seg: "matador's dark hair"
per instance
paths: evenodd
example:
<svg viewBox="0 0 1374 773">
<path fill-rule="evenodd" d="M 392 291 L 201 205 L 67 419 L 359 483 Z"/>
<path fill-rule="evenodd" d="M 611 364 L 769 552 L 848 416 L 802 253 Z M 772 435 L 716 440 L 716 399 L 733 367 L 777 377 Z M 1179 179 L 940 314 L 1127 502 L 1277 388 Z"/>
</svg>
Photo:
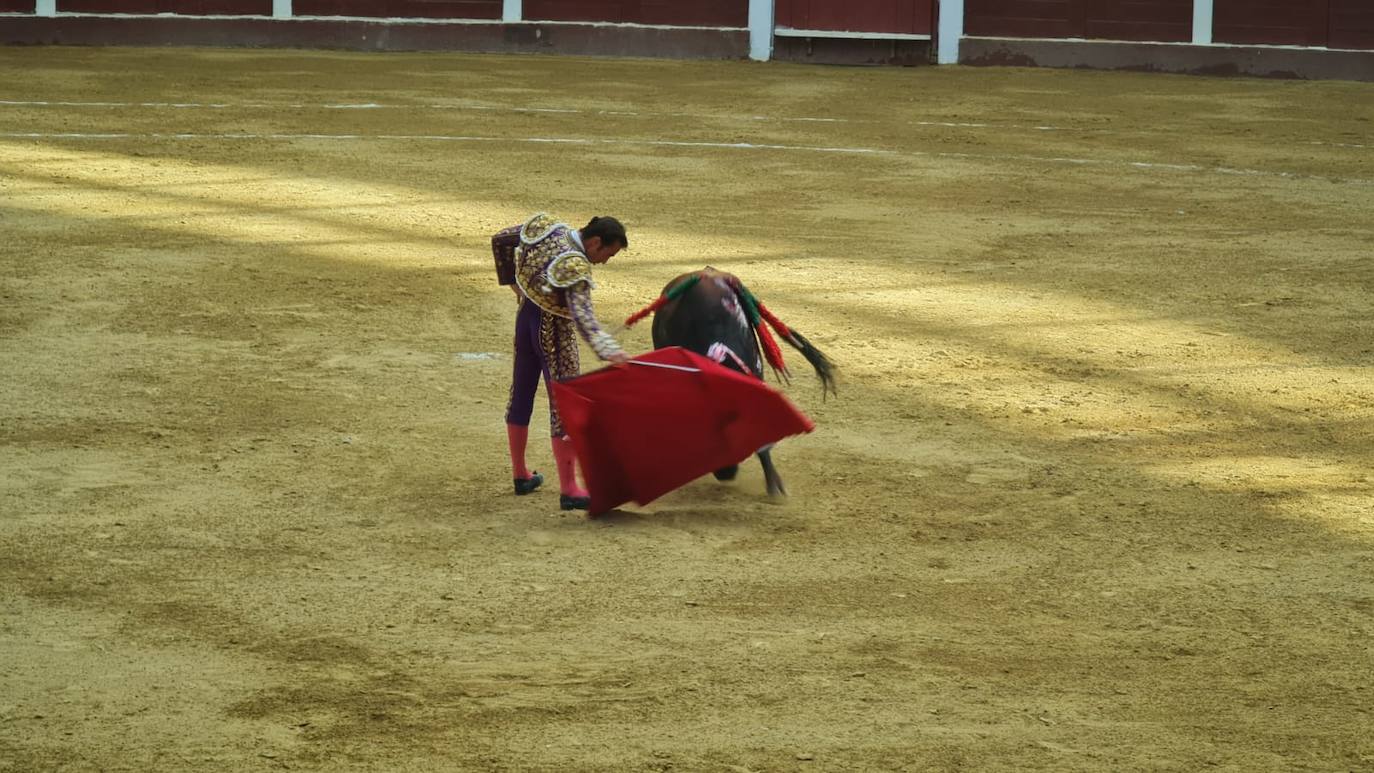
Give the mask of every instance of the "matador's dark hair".
<svg viewBox="0 0 1374 773">
<path fill-rule="evenodd" d="M 595 216 L 579 231 L 584 240 L 593 237 L 599 237 L 603 244 L 610 244 L 617 243 L 623 248 L 628 248 L 628 241 L 623 224 L 614 217 L 606 216 Z"/>
</svg>

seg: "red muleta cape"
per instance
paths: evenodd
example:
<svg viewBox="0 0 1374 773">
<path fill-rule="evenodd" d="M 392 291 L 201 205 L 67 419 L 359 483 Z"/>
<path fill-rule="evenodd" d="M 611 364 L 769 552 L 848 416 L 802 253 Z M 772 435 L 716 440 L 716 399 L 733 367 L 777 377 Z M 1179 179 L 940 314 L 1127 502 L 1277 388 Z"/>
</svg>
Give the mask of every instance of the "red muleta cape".
<svg viewBox="0 0 1374 773">
<path fill-rule="evenodd" d="M 812 431 L 815 425 L 780 393 L 755 377 L 743 375 L 678 346 L 642 354 L 623 366 L 604 368 L 552 386 L 558 409 L 578 457 L 591 497 L 590 513 L 602 513 L 631 500 L 643 505 L 709 472 L 742 462 L 763 447 L 783 438 Z"/>
</svg>

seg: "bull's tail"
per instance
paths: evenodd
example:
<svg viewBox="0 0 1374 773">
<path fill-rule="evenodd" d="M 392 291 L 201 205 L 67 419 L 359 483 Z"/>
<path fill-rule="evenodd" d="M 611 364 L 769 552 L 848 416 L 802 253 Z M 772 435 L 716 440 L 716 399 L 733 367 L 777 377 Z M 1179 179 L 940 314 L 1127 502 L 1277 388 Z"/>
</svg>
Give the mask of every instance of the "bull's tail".
<svg viewBox="0 0 1374 773">
<path fill-rule="evenodd" d="M 790 373 L 783 361 L 781 351 L 769 330 L 770 327 L 781 338 L 799 351 L 812 366 L 821 382 L 823 395 L 836 393 L 835 373 L 833 363 L 818 349 L 797 331 L 784 324 L 764 306 L 737 278 L 732 285 L 759 340 L 761 347 L 770 366 L 781 381 L 790 381 Z"/>
<path fill-rule="evenodd" d="M 806 338 L 794 329 L 788 329 L 788 334 L 780 334 L 790 345 L 797 349 L 810 364 L 822 383 L 823 393 L 837 394 L 834 365 L 823 352 L 818 349 Z"/>
<path fill-rule="evenodd" d="M 740 285 L 741 298 L 747 297 L 756 309 L 758 315 L 767 325 L 756 323 L 755 328 L 765 349 L 771 355 L 776 354 L 776 363 L 770 358 L 770 366 L 784 377 L 788 376 L 788 371 L 782 362 L 781 353 L 768 331 L 769 326 L 784 340 L 800 352 L 811 365 L 822 384 L 823 397 L 826 393 L 836 394 L 835 368 L 832 362 L 804 336 L 796 330 L 788 327 L 759 302 Z"/>
</svg>

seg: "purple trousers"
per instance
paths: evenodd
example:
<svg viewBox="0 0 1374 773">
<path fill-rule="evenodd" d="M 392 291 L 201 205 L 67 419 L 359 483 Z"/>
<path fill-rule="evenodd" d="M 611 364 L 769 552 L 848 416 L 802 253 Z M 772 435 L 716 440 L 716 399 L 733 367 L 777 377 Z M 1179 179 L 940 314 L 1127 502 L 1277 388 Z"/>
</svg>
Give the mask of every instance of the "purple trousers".
<svg viewBox="0 0 1374 773">
<path fill-rule="evenodd" d="M 580 363 L 574 323 L 569 319 L 546 312 L 535 303 L 527 299 L 522 302 L 516 318 L 515 330 L 513 374 L 506 416 L 507 423 L 528 427 L 531 420 L 537 387 L 542 373 L 549 400 L 551 437 L 562 438 L 565 434 L 549 384 L 551 380 L 565 380 L 580 374 Z"/>
</svg>

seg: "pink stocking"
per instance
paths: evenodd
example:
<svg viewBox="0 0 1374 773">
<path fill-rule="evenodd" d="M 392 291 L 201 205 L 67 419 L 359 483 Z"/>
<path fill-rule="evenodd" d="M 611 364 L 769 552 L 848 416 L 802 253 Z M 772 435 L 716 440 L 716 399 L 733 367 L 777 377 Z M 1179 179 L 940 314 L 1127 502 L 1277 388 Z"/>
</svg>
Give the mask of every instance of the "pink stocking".
<svg viewBox="0 0 1374 773">
<path fill-rule="evenodd" d="M 529 429 L 527 425 L 519 425 L 507 423 L 508 442 L 514 478 L 518 480 L 523 480 L 531 477 L 531 473 L 526 464 L 525 454 Z"/>
<path fill-rule="evenodd" d="M 588 492 L 577 484 L 575 453 L 571 441 L 566 438 L 553 438 L 552 443 L 553 452 L 556 462 L 561 494 L 569 496 L 582 497 L 588 496 Z"/>
</svg>

